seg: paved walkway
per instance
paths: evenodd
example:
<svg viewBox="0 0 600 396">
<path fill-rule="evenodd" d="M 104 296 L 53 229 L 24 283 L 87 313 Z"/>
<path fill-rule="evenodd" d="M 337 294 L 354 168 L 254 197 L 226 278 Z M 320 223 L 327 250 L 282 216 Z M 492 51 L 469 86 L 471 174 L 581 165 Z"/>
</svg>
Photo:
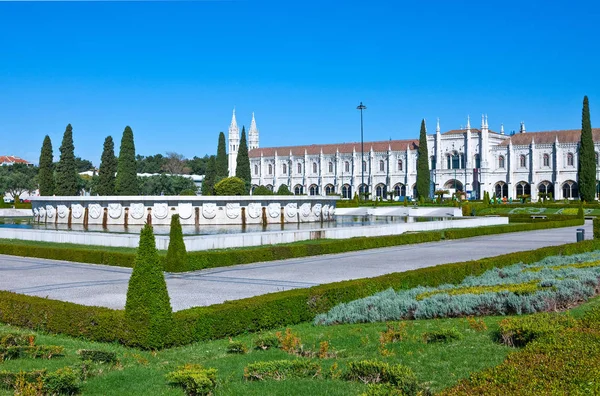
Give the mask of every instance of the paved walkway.
<svg viewBox="0 0 600 396">
<path fill-rule="evenodd" d="M 180 310 L 195 306 L 202 306 L 274 292 L 345 280 L 369 277 L 459 261 L 463 261 L 549 246 L 575 242 L 577 227 L 514 233 L 402 246 L 346 253 L 218 268 L 192 272 L 166 275 L 173 310 Z M 0 255 L 0 289 L 88 305 L 94 305 L 120 309 L 124 307 L 128 280 L 132 269 L 99 265 Z M 592 221 L 586 221 L 586 240 L 592 237 Z"/>
</svg>

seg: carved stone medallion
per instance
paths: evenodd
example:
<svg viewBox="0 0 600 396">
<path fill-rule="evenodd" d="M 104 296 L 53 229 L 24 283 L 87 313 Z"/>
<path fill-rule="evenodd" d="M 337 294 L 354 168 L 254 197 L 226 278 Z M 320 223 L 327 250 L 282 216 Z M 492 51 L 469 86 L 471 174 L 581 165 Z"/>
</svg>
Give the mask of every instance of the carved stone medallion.
<svg viewBox="0 0 600 396">
<path fill-rule="evenodd" d="M 254 219 L 257 218 L 261 215 L 261 204 L 259 203 L 249 203 L 247 208 L 247 212 L 249 217 Z"/>
<path fill-rule="evenodd" d="M 39 212 L 37 208 L 33 208 L 33 212 L 35 218 L 36 217 L 39 215 Z"/>
<path fill-rule="evenodd" d="M 322 205 L 318 203 L 314 205 L 312 209 L 312 212 L 315 217 L 320 217 L 322 208 Z"/>
<path fill-rule="evenodd" d="M 111 218 L 116 219 L 117 219 L 121 216 L 123 209 L 122 210 L 122 205 L 119 203 L 109 203 L 108 206 L 108 214 Z"/>
<path fill-rule="evenodd" d="M 49 218 L 53 218 L 55 213 L 55 208 L 51 205 L 46 205 L 46 216 Z"/>
<path fill-rule="evenodd" d="M 322 210 L 321 208 L 323 215 L 324 219 L 325 218 L 329 216 L 329 205 L 323 205 Z"/>
<path fill-rule="evenodd" d="M 281 205 L 278 203 L 270 203 L 267 210 L 270 217 L 275 218 L 279 217 L 281 213 Z"/>
<path fill-rule="evenodd" d="M 154 216 L 158 219 L 164 219 L 167 217 L 168 213 L 168 204 L 166 203 L 155 203 L 153 208 L 153 212 Z"/>
<path fill-rule="evenodd" d="M 335 215 L 335 207 L 333 206 L 331 206 L 329 210 L 329 216 L 332 217 Z"/>
<path fill-rule="evenodd" d="M 100 204 L 92 204 L 88 205 L 88 210 L 89 216 L 93 219 L 97 219 L 100 217 L 102 212 L 102 208 Z"/>
<path fill-rule="evenodd" d="M 309 217 L 311 212 L 311 207 L 310 203 L 303 203 L 300 208 L 300 212 L 301 216 L 305 217 Z"/>
<path fill-rule="evenodd" d="M 68 214 L 68 209 L 66 205 L 64 205 L 60 204 L 62 205 L 57 205 L 57 213 L 58 217 L 63 218 L 65 218 Z"/>
<path fill-rule="evenodd" d="M 284 211 L 286 216 L 289 217 L 295 217 L 297 214 L 297 203 L 288 203 L 285 207 Z"/>
<path fill-rule="evenodd" d="M 215 203 L 204 203 L 202 206 L 202 211 L 203 217 L 207 219 L 211 219 L 215 218 L 217 211 L 217 207 Z"/>
<path fill-rule="evenodd" d="M 178 206 L 178 212 L 181 219 L 188 219 L 192 216 L 193 212 L 193 210 L 192 203 L 179 203 Z"/>
<path fill-rule="evenodd" d="M 132 203 L 131 205 L 130 203 L 130 208 L 129 213 L 133 219 L 139 220 L 140 219 L 144 216 L 145 212 L 145 207 L 143 203 Z"/>
<path fill-rule="evenodd" d="M 84 210 L 83 206 L 80 204 L 74 204 L 71 206 L 71 210 L 73 218 L 78 219 L 82 217 Z"/>
<path fill-rule="evenodd" d="M 41 217 L 45 217 L 46 215 L 46 211 L 44 207 L 40 207 L 39 210 L 39 216 Z"/>
<path fill-rule="evenodd" d="M 241 208 L 239 203 L 227 203 L 226 206 L 226 214 L 228 218 L 233 219 L 238 218 L 241 212 Z"/>
</svg>

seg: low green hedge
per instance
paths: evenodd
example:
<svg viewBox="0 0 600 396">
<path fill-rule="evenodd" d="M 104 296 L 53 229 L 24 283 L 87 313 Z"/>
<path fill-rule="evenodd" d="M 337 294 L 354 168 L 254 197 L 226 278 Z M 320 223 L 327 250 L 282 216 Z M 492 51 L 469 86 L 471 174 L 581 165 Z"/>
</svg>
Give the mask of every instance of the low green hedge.
<svg viewBox="0 0 600 396">
<path fill-rule="evenodd" d="M 597 217 L 593 219 L 593 235 L 594 239 L 600 239 L 600 218 L 597 218 Z"/>
<path fill-rule="evenodd" d="M 579 226 L 584 224 L 584 219 L 570 219 L 572 220 L 539 222 L 539 223 L 516 224 L 500 225 L 496 226 L 475 228 L 457 229 L 453 229 L 445 231 L 445 239 L 457 239 L 478 236 L 515 232 L 566 227 Z"/>
</svg>

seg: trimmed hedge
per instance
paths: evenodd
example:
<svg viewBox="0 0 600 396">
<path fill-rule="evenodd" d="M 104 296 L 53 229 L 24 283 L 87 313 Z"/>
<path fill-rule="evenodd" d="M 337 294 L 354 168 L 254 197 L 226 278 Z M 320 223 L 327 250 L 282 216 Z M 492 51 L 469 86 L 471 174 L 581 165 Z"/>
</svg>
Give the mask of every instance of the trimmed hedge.
<svg viewBox="0 0 600 396">
<path fill-rule="evenodd" d="M 376 277 L 346 281 L 275 293 L 204 307 L 197 307 L 173 313 L 173 328 L 165 342 L 167 346 L 183 345 L 202 340 L 222 338 L 243 333 L 275 328 L 312 320 L 316 314 L 327 311 L 337 304 L 368 296 L 391 287 L 395 289 L 406 289 L 418 286 L 436 286 L 446 283 L 458 283 L 470 275 L 478 275 L 494 267 L 502 268 L 518 262 L 532 263 L 552 255 L 568 255 L 600 249 L 600 240 L 588 240 L 581 242 L 543 248 L 531 251 L 518 252 L 484 259 L 436 266 Z M 93 307 L 0 291 L 0 322 L 29 328 L 105 342 L 123 341 L 124 311 Z"/>
<path fill-rule="evenodd" d="M 593 219 L 593 235 L 594 239 L 600 239 L 600 218 L 597 217 Z"/>
</svg>

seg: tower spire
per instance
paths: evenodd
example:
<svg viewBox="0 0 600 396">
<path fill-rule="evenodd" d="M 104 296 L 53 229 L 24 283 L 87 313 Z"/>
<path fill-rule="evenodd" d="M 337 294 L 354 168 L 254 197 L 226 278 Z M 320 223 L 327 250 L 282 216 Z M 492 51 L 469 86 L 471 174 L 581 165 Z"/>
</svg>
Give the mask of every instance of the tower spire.
<svg viewBox="0 0 600 396">
<path fill-rule="evenodd" d="M 467 124 L 466 129 L 469 130 L 470 130 L 471 126 L 470 125 L 470 117 L 468 114 Z"/>
<path fill-rule="evenodd" d="M 437 120 L 436 129 L 436 133 L 438 133 L 439 134 L 441 130 L 440 129 L 440 120 L 438 116 Z"/>
<path fill-rule="evenodd" d="M 251 149 L 258 148 L 259 146 L 259 131 L 256 124 L 254 112 L 253 111 L 252 116 L 251 124 L 248 135 L 249 148 Z"/>
</svg>

